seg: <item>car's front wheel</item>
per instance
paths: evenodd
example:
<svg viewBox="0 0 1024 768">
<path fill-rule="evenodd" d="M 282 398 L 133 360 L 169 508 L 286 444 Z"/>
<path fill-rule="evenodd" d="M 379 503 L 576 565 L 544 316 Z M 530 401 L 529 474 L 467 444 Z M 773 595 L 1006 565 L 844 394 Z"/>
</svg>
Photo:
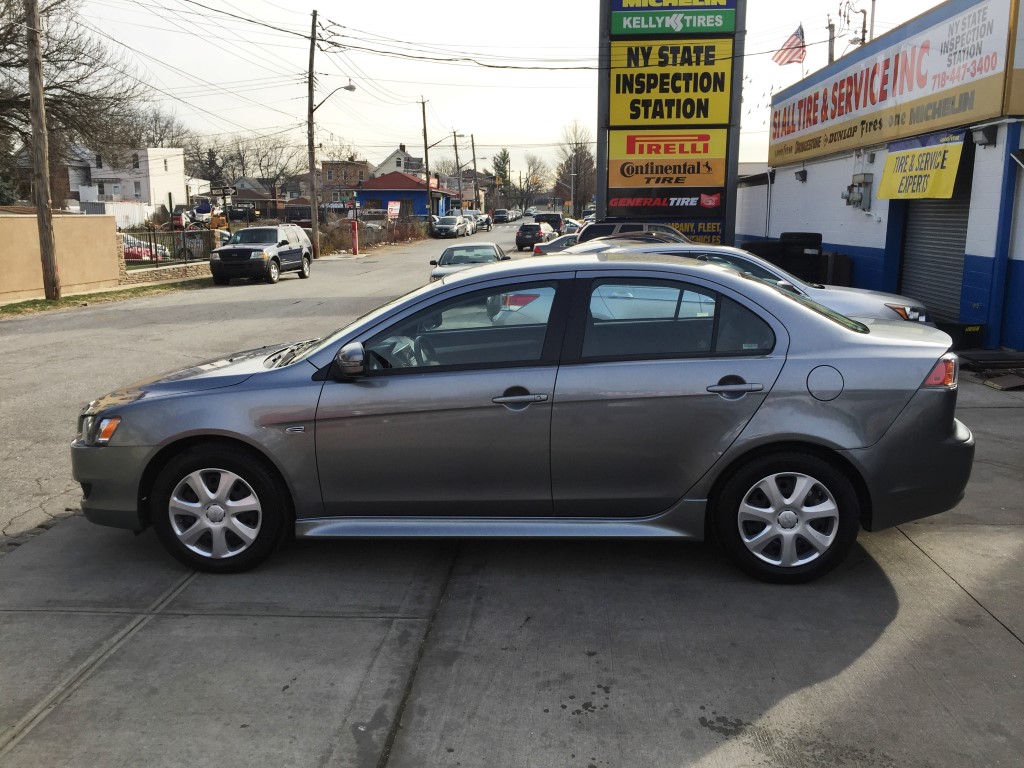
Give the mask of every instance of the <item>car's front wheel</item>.
<svg viewBox="0 0 1024 768">
<path fill-rule="evenodd" d="M 267 283 L 274 284 L 278 282 L 280 275 L 280 267 L 278 263 L 275 259 L 272 259 L 268 265 L 265 279 Z"/>
<path fill-rule="evenodd" d="M 291 518 L 288 495 L 274 470 L 264 459 L 241 449 L 219 445 L 201 445 L 186 450 L 174 457 L 159 473 L 152 491 L 152 522 L 159 540 L 173 556 L 189 567 L 210 572 L 240 572 L 255 566 L 269 555 L 282 539 L 286 524 Z"/>
<path fill-rule="evenodd" d="M 810 581 L 824 575 L 844 560 L 856 538 L 860 522 L 860 500 L 851 479 L 837 465 L 811 454 L 787 451 L 758 457 L 742 466 L 727 480 L 713 503 L 712 522 L 719 542 L 737 565 L 749 574 L 761 580 L 779 583 L 798 583 Z"/>
</svg>

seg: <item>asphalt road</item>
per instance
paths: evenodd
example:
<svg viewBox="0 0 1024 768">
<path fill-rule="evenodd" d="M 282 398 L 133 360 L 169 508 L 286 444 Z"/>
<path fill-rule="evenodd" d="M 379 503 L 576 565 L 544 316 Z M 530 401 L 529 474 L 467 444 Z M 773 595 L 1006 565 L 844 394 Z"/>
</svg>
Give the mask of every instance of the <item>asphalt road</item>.
<svg viewBox="0 0 1024 768">
<path fill-rule="evenodd" d="M 444 244 L 433 241 L 371 251 L 363 257 L 321 259 L 308 282 L 288 274 L 276 286 L 246 283 L 0 321 L 0 392 L 7 422 L 0 434 L 0 528 L 0 696 L 0 766 L 470 766 L 723 766 L 1024 766 L 1024 454 L 1024 394 L 1000 393 L 965 380 L 958 411 L 978 436 L 978 455 L 967 497 L 956 510 L 902 528 L 862 536 L 847 564 L 817 583 L 798 587 L 766 586 L 739 575 L 711 546 L 603 541 L 298 542 L 252 573 L 222 577 L 191 573 L 165 555 L 153 537 L 89 525 L 80 515 L 51 524 L 78 501 L 67 458 L 80 404 L 121 384 L 263 343 L 322 335 L 394 295 L 421 284 Z M 474 236 L 513 249 L 514 224 Z"/>
</svg>

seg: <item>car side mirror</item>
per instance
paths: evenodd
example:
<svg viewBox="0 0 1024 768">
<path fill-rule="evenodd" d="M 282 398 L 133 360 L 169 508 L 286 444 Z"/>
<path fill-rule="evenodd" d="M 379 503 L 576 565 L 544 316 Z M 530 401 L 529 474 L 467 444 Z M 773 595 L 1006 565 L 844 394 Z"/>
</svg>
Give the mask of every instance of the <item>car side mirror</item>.
<svg viewBox="0 0 1024 768">
<path fill-rule="evenodd" d="M 364 367 L 365 351 L 361 342 L 352 342 L 342 347 L 335 356 L 334 367 L 342 380 L 349 380 L 357 378 L 364 374 Z"/>
<path fill-rule="evenodd" d="M 438 266 L 438 262 L 435 258 L 435 260 L 430 260 L 429 265 L 434 266 Z"/>
<path fill-rule="evenodd" d="M 776 282 L 776 286 L 781 289 L 788 291 L 792 293 L 798 293 L 795 285 L 788 281 L 784 280 L 780 280 Z"/>
<path fill-rule="evenodd" d="M 504 260 L 511 260 L 511 257 L 507 255 L 503 255 L 499 257 L 499 261 Z"/>
<path fill-rule="evenodd" d="M 288 244 L 288 240 L 286 239 L 282 239 L 278 244 L 278 246 L 287 246 Z"/>
</svg>

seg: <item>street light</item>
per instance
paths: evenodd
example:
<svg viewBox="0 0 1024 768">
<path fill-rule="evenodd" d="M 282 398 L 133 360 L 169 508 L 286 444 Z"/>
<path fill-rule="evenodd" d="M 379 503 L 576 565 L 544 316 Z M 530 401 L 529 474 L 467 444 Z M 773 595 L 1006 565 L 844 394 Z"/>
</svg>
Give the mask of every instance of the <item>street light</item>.
<svg viewBox="0 0 1024 768">
<path fill-rule="evenodd" d="M 314 82 L 311 76 L 308 83 L 308 105 L 307 138 L 310 197 L 311 221 L 312 241 L 314 257 L 318 258 L 320 250 L 318 198 L 315 164 L 314 131 L 314 113 L 321 106 L 335 93 L 340 90 L 345 90 L 351 92 L 356 90 L 356 86 L 350 80 L 347 84 L 334 89 L 322 100 L 314 105 Z M 311 47 L 310 60 L 310 69 L 312 72 L 313 50 Z"/>
</svg>

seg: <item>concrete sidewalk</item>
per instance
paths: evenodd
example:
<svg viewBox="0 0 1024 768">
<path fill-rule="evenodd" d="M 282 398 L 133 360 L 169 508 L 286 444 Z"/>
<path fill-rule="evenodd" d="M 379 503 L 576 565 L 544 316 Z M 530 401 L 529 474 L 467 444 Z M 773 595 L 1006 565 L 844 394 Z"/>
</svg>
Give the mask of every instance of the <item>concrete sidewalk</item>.
<svg viewBox="0 0 1024 768">
<path fill-rule="evenodd" d="M 141 536 L 91 525 L 79 517 L 66 520 L 0 558 L 0 767 L 70 766 L 530 766 L 892 766 L 1024 766 L 1024 394 L 988 389 L 964 376 L 958 412 L 978 437 L 978 453 L 966 499 L 956 510 L 899 529 L 862 536 L 850 559 L 837 572 L 809 586 L 777 587 L 751 581 L 734 571 L 712 547 L 661 542 L 301 542 L 288 547 L 250 575 L 212 576 L 187 571 L 165 555 L 150 532 Z"/>
</svg>

